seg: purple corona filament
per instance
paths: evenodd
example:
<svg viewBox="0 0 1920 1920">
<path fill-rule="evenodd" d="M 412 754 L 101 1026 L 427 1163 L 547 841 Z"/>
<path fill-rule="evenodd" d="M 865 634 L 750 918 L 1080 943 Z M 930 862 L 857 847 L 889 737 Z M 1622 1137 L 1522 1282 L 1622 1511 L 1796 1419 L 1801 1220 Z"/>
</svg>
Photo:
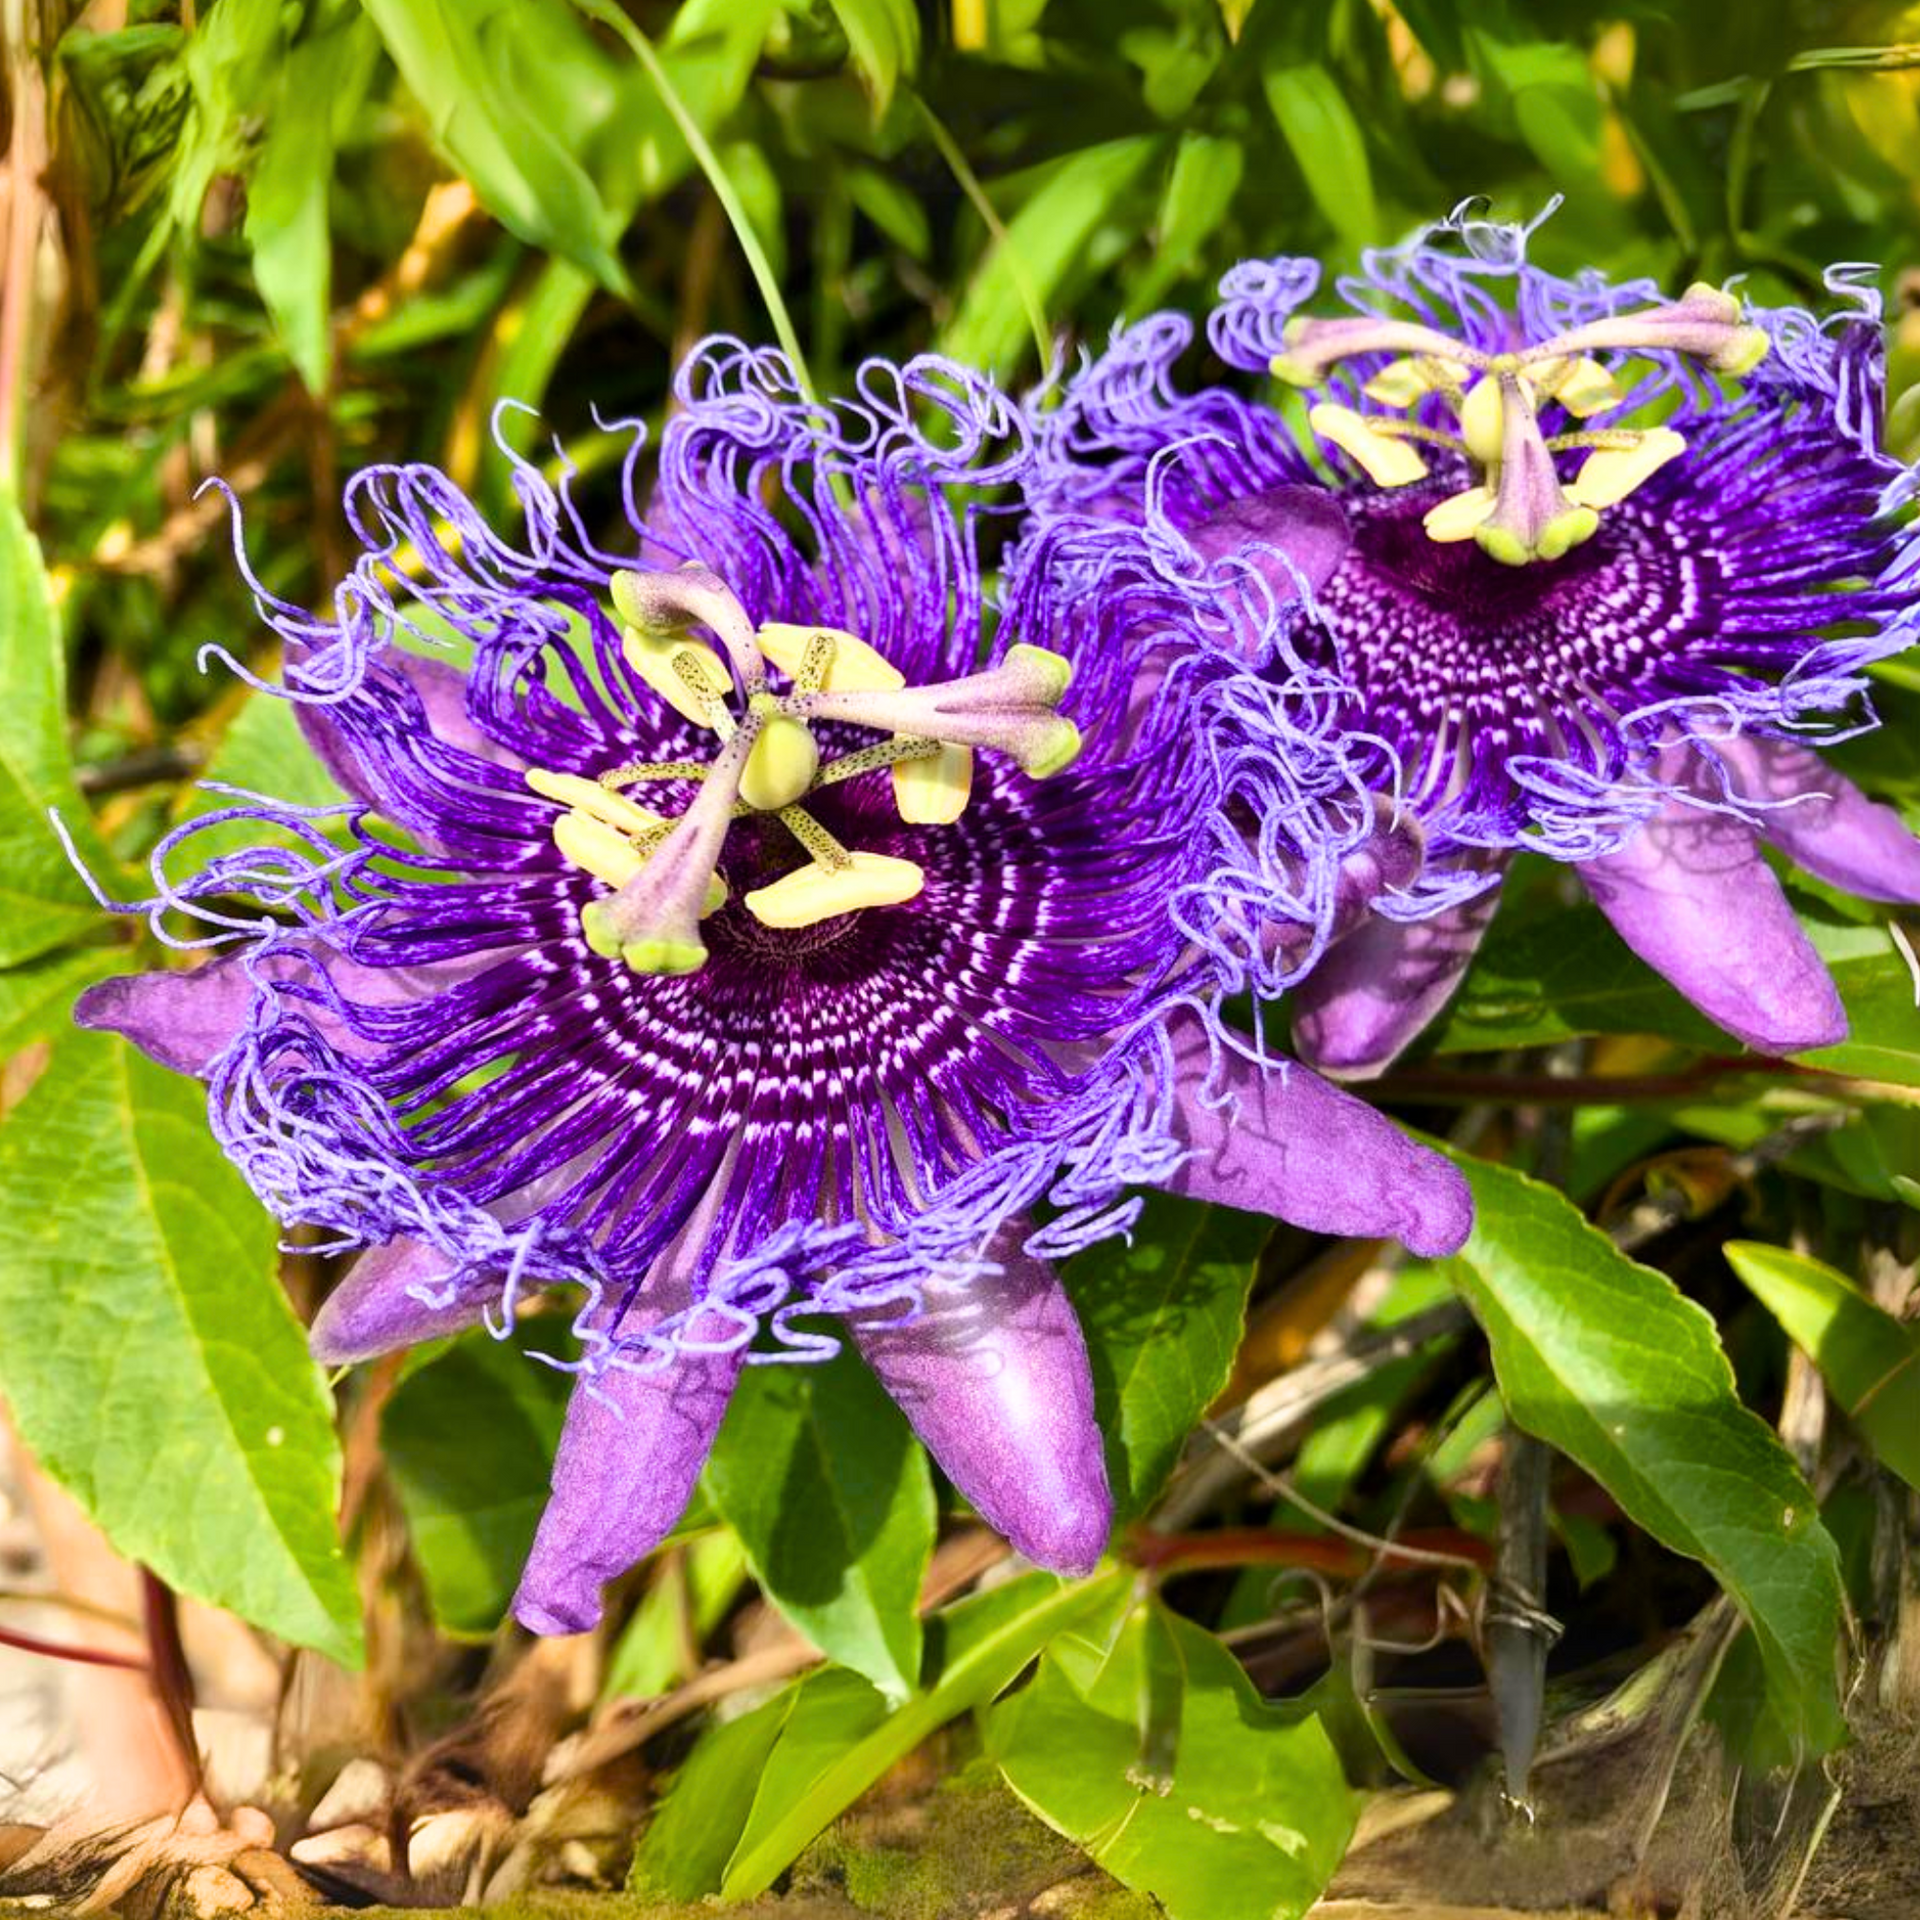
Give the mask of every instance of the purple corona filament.
<svg viewBox="0 0 1920 1920">
<path fill-rule="evenodd" d="M 1879 448 L 1882 377 L 1878 304 L 1849 268 L 1829 276 L 1842 311 L 1828 321 L 1699 286 L 1673 300 L 1652 283 L 1557 278 L 1526 263 L 1528 230 L 1459 217 L 1406 246 L 1373 252 L 1333 289 L 1343 313 L 1307 313 L 1321 273 L 1306 259 L 1243 263 L 1228 275 L 1208 332 L 1222 360 L 1277 383 L 1260 399 L 1224 387 L 1183 394 L 1171 374 L 1191 329 L 1164 314 L 1122 331 L 1046 415 L 1026 551 L 1092 555 L 1128 528 L 1182 569 L 1265 603 L 1260 624 L 1210 619 L 1182 635 L 1259 662 L 1287 727 L 1281 692 L 1317 686 L 1335 711 L 1317 735 L 1379 811 L 1372 832 L 1357 812 L 1347 839 L 1298 834 L 1296 814 L 1251 807 L 1246 860 L 1215 872 L 1195 933 L 1256 989 L 1295 988 L 1297 1050 L 1314 1066 L 1352 1078 L 1379 1074 L 1440 1010 L 1471 960 L 1511 854 L 1529 849 L 1571 864 L 1627 943 L 1732 1035 L 1770 1053 L 1828 1045 L 1847 1030 L 1838 995 L 1758 849 L 1766 840 L 1814 875 L 1878 900 L 1920 902 L 1920 841 L 1820 759 L 1817 745 L 1872 725 L 1866 669 L 1913 639 L 1920 546 L 1908 522 L 1915 476 Z"/>
<path fill-rule="evenodd" d="M 1334 1232 L 1390 1235 L 1437 1254 L 1465 1237 L 1468 1197 L 1455 1170 L 1346 1093 L 1233 1045 L 1177 912 L 1217 864 L 1231 672 L 1137 698 L 1140 600 L 1124 587 L 1070 604 L 1023 592 L 990 624 L 977 553 L 996 498 L 1023 484 L 1035 458 L 1022 414 L 980 377 L 935 360 L 864 369 L 858 402 L 816 408 L 778 356 L 715 340 L 683 368 L 648 511 L 636 504 L 638 434 L 624 469 L 615 550 L 590 535 L 571 489 L 518 462 L 525 544 L 507 542 L 432 468 L 372 468 L 351 484 L 348 515 L 366 550 L 325 621 L 255 592 L 288 646 L 287 684 L 309 742 L 353 802 L 347 828 L 263 801 L 238 803 L 277 843 L 162 883 L 154 919 L 188 912 L 238 949 L 206 966 L 105 983 L 78 1013 L 206 1081 L 222 1146 L 282 1220 L 321 1223 L 361 1254 L 313 1326 L 314 1353 L 345 1363 L 484 1321 L 498 1330 L 541 1288 L 578 1288 L 579 1378 L 516 1613 L 538 1632 L 582 1630 L 599 1618 L 601 1586 L 651 1549 L 679 1517 L 743 1364 L 819 1357 L 845 1326 L 961 1491 L 1032 1559 L 1078 1572 L 1103 1552 L 1111 1513 L 1086 1348 L 1051 1261 L 1127 1226 L 1141 1186 L 1157 1184 Z M 451 628 L 471 652 L 464 672 L 416 644 Z"/>
</svg>

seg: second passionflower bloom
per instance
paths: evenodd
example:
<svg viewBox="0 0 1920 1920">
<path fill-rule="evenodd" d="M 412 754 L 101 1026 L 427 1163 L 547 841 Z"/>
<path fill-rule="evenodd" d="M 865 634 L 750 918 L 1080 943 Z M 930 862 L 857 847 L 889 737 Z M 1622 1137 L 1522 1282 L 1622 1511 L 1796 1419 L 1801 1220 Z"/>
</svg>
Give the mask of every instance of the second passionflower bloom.
<svg viewBox="0 0 1920 1920">
<path fill-rule="evenodd" d="M 421 466 L 368 471 L 348 496 L 366 551 L 327 620 L 260 596 L 289 648 L 288 683 L 313 746 L 350 798 L 344 832 L 303 810 L 242 800 L 271 843 L 167 884 L 162 905 L 192 912 L 237 950 L 205 967 L 107 983 L 80 1011 L 207 1081 L 221 1144 L 282 1219 L 322 1223 L 363 1252 L 313 1328 L 322 1359 L 352 1361 L 471 1324 L 551 1285 L 583 1288 L 581 1373 L 516 1612 L 541 1632 L 590 1626 L 603 1583 L 650 1550 L 679 1517 L 744 1364 L 817 1355 L 844 1326 L 962 1492 L 1033 1559 L 1079 1571 L 1102 1552 L 1111 1514 L 1085 1345 L 1050 1261 L 1125 1226 L 1135 1189 L 1149 1183 L 1340 1233 L 1396 1234 L 1420 1252 L 1451 1251 L 1468 1227 L 1460 1176 L 1362 1104 L 1300 1069 L 1258 1064 L 1220 1023 L 1210 971 L 1175 909 L 1205 888 L 1221 847 L 1222 685 L 1201 672 L 1140 698 L 1141 606 L 1129 593 L 1019 594 L 997 625 L 981 591 L 982 506 L 1026 481 L 1034 460 L 1021 415 L 979 377 L 935 362 L 866 370 L 860 405 L 805 403 L 784 360 L 720 341 L 688 364 L 645 515 L 627 462 L 616 547 L 591 538 L 569 492 L 519 467 L 526 545 L 504 541 L 441 474 Z M 465 669 L 417 644 L 453 637 Z"/>
<path fill-rule="evenodd" d="M 1229 366 L 1276 378 L 1273 400 L 1175 389 L 1170 369 L 1190 336 L 1171 315 L 1124 331 L 1049 416 L 1035 522 L 1057 541 L 1072 526 L 1132 522 L 1201 572 L 1290 612 L 1265 659 L 1271 677 L 1336 705 L 1352 777 L 1421 848 L 1418 860 L 1354 862 L 1301 971 L 1300 942 L 1269 937 L 1269 984 L 1297 981 L 1295 1041 L 1304 1058 L 1338 1074 L 1377 1074 L 1438 1011 L 1470 962 L 1510 855 L 1530 849 L 1572 864 L 1623 938 L 1726 1030 L 1759 1049 L 1782 1052 L 1837 1042 L 1847 1031 L 1837 992 L 1758 849 L 1767 840 L 1812 874 L 1876 900 L 1920 902 L 1920 842 L 1821 759 L 1817 743 L 1868 723 L 1866 667 L 1912 640 L 1920 559 L 1905 513 L 1914 477 L 1880 450 L 1881 361 L 1877 303 L 1838 275 L 1839 317 L 1754 308 L 1720 289 L 1558 278 L 1527 264 L 1525 230 L 1461 219 L 1404 247 L 1368 255 L 1325 314 L 1309 310 L 1320 276 L 1311 260 L 1248 262 L 1227 276 L 1209 336 Z M 1258 871 L 1282 878 L 1310 856 L 1271 818 Z M 1282 924 L 1290 914 L 1283 884 L 1268 899 Z"/>
</svg>

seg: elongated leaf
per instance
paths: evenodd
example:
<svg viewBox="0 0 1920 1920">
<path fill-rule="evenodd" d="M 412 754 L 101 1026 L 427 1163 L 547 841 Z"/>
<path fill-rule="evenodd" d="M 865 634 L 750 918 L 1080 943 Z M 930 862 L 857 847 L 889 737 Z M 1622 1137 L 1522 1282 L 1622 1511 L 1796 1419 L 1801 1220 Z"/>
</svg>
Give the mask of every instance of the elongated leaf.
<svg viewBox="0 0 1920 1920">
<path fill-rule="evenodd" d="M 1907 1086 L 1920 1086 L 1920 988 L 1916 987 L 1914 971 L 1883 924 L 1843 924 L 1815 920 L 1808 930 L 1830 969 L 1848 1012 L 1850 1037 L 1838 1045 L 1801 1055 L 1807 1064 L 1845 1074 Z"/>
<path fill-rule="evenodd" d="M 524 6 L 513 0 L 364 0 L 368 11 L 414 96 L 421 102 L 436 142 L 468 178 L 488 210 L 519 236 L 566 256 L 615 293 L 626 289 L 626 273 L 612 249 L 622 224 L 584 168 L 574 143 L 584 131 L 573 118 L 540 113 L 516 83 L 516 75 L 546 65 L 554 38 L 581 34 L 573 15 L 561 6 Z"/>
<path fill-rule="evenodd" d="M 567 1375 L 541 1364 L 525 1350 L 542 1334 L 549 1350 L 568 1346 L 563 1322 L 550 1317 L 525 1323 L 510 1342 L 497 1342 L 483 1331 L 464 1336 L 445 1354 L 408 1376 L 395 1391 L 381 1418 L 382 1447 L 402 1503 L 437 1620 L 452 1633 L 491 1634 L 504 1618 L 549 1492 L 550 1473 L 571 1382 Z"/>
<path fill-rule="evenodd" d="M 85 857 L 104 874 L 112 865 L 92 831 L 89 815 L 74 789 L 65 731 L 65 659 L 50 584 L 35 540 L 12 497 L 0 487 L 0 687 L 0 844 L 7 852 L 0 874 L 0 967 L 43 953 L 101 920 L 99 912 L 47 823 L 48 808 L 57 807 Z"/>
<path fill-rule="evenodd" d="M 129 961 L 125 949 L 93 947 L 51 954 L 0 973 L 0 1059 L 37 1040 L 58 1038 L 72 1031 L 72 1004 L 84 988 L 113 973 L 128 971 Z"/>
<path fill-rule="evenodd" d="M 1337 1754 L 1318 1720 L 1270 1707 L 1260 1699 L 1232 1654 L 1205 1631 L 1149 1600 L 1134 1608 L 1109 1645 L 1068 1636 L 1055 1643 L 1033 1684 L 993 1712 L 989 1746 L 1019 1798 L 1127 1885 L 1155 1897 L 1173 1920 L 1292 1920 L 1306 1913 L 1329 1882 L 1353 1827 L 1352 1804 Z"/>
<path fill-rule="evenodd" d="M 1058 165 L 1008 225 L 1005 243 L 992 248 L 970 283 L 958 313 L 943 337 L 942 351 L 1004 377 L 1018 365 L 1028 341 L 1028 323 L 1019 285 L 1022 272 L 1033 295 L 1045 306 L 1062 286 L 1103 223 L 1108 221 L 1161 146 L 1156 136 L 1136 136 L 1082 149 Z"/>
<path fill-rule="evenodd" d="M 0 1246 L 0 1383 L 25 1441 L 127 1556 L 150 1566 L 171 1584 L 286 1638 L 352 1662 L 360 1657 L 359 1605 L 335 1523 L 341 1466 L 327 1393 L 277 1281 L 274 1227 L 210 1140 L 201 1088 L 151 1063 L 118 1038 L 73 1034 L 0 1133 L 0 1188 L 9 1196 L 9 1232 Z"/>
<path fill-rule="evenodd" d="M 686 1542 L 681 1578 L 655 1580 L 624 1629 L 609 1658 L 601 1686 L 602 1699 L 652 1697 L 689 1678 L 688 1657 L 717 1628 L 748 1580 L 750 1571 L 736 1535 L 722 1527 Z"/>
<path fill-rule="evenodd" d="M 330 374 L 331 235 L 328 215 L 334 151 L 365 91 L 379 46 L 367 20 L 353 15 L 331 30 L 296 43 L 280 67 L 274 107 L 266 119 L 262 146 L 248 190 L 246 236 L 252 249 L 256 282 L 282 342 L 311 394 L 326 393 Z"/>
<path fill-rule="evenodd" d="M 1246 1301 L 1270 1223 L 1254 1215 L 1151 1195 L 1128 1245 L 1109 1241 L 1068 1262 L 1062 1275 L 1087 1338 L 1118 1516 L 1124 1520 L 1142 1511 L 1162 1488 L 1196 1420 L 1226 1385 L 1242 1330 Z"/>
<path fill-rule="evenodd" d="M 1322 216 L 1347 245 L 1358 248 L 1376 241 L 1378 220 L 1364 133 L 1337 81 L 1323 65 L 1312 63 L 1270 65 L 1261 76 L 1269 108 Z"/>
<path fill-rule="evenodd" d="M 853 58 L 874 98 L 876 115 L 884 113 L 903 74 L 911 77 L 919 58 L 919 18 L 913 0 L 828 0 L 846 36 Z"/>
<path fill-rule="evenodd" d="M 750 1899 L 765 1891 L 811 1841 L 889 1769 L 941 1725 L 990 1701 L 1014 1680 L 1058 1633 L 1111 1607 L 1126 1593 L 1131 1577 L 1123 1568 L 1093 1580 L 1070 1584 L 1036 1572 L 961 1603 L 929 1622 L 929 1675 L 926 1689 L 858 1733 L 827 1744 L 824 1762 L 816 1735 L 808 1735 L 806 1767 L 786 1765 L 776 1746 L 764 1769 L 752 1810 L 719 1889 L 725 1900 Z"/>
<path fill-rule="evenodd" d="M 866 1677 L 896 1702 L 912 1691 L 922 1659 L 917 1599 L 934 1540 L 936 1513 L 930 1470 L 903 1417 L 870 1373 L 849 1353 L 823 1366 L 750 1368 L 736 1395 L 707 1469 L 706 1482 L 717 1511 L 738 1532 L 756 1577 L 782 1612 L 823 1651 Z"/>
<path fill-rule="evenodd" d="M 1156 306 L 1168 288 L 1197 265 L 1201 251 L 1228 214 L 1244 170 L 1245 151 L 1240 142 L 1199 132 L 1182 135 L 1167 181 L 1155 225 L 1157 243 L 1153 255 L 1129 291 L 1129 310 L 1137 314 Z"/>
<path fill-rule="evenodd" d="M 1818 1260 L 1780 1248 L 1745 1242 L 1729 1242 L 1723 1251 L 1734 1270 L 1775 1316 L 1791 1339 L 1813 1358 L 1826 1382 L 1882 1462 L 1911 1485 L 1920 1488 L 1920 1334 L 1867 1299 L 1842 1273 Z"/>
<path fill-rule="evenodd" d="M 1834 1685 L 1841 1596 L 1838 1555 L 1805 1482 L 1773 1431 L 1741 1403 L 1711 1319 L 1660 1274 L 1626 1258 L 1558 1193 L 1514 1171 L 1455 1154 L 1475 1193 L 1476 1229 L 1449 1271 L 1487 1333 L 1501 1393 L 1515 1422 L 1572 1457 L 1606 1488 L 1627 1515 L 1667 1547 L 1707 1564 L 1746 1617 L 1759 1645 L 1784 1718 L 1809 1749 L 1824 1749 L 1843 1734 Z"/>
</svg>

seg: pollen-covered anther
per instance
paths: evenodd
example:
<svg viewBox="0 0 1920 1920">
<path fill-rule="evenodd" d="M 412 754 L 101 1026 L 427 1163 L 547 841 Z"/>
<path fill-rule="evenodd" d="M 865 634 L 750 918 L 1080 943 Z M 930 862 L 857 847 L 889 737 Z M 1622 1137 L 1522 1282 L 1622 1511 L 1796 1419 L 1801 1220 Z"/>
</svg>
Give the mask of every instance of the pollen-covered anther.
<svg viewBox="0 0 1920 1920">
<path fill-rule="evenodd" d="M 1308 419 L 1314 432 L 1352 458 L 1378 486 L 1395 487 L 1413 483 L 1425 477 L 1429 469 L 1422 455 L 1406 439 L 1394 437 L 1390 429 L 1397 423 L 1374 421 L 1350 408 L 1334 403 L 1319 403 L 1310 409 Z"/>
<path fill-rule="evenodd" d="M 1627 498 L 1655 472 L 1685 451 L 1686 441 L 1680 433 L 1667 428 L 1658 428 L 1631 436 L 1631 444 L 1619 447 L 1601 446 L 1589 453 L 1578 474 L 1566 490 L 1568 497 L 1580 505 L 1594 509 L 1608 508 Z"/>
<path fill-rule="evenodd" d="M 610 594 L 622 622 L 623 639 L 636 635 L 641 642 L 687 642 L 689 628 L 701 625 L 714 635 L 732 665 L 731 677 L 723 667 L 716 675 L 722 695 L 735 678 L 749 695 L 764 683 L 764 660 L 751 622 L 732 591 L 707 567 L 692 563 L 675 570 L 621 570 L 610 576 Z M 638 650 L 647 658 L 656 657 L 644 645 Z M 672 700 L 663 687 L 654 688 Z"/>
<path fill-rule="evenodd" d="M 759 644 L 769 659 L 804 693 L 823 691 L 898 690 L 906 685 L 905 675 L 869 644 L 845 630 L 791 623 L 767 622 L 757 630 Z M 823 662 L 809 673 L 809 660 Z"/>
<path fill-rule="evenodd" d="M 970 798 L 973 774 L 973 752 L 967 747 L 940 743 L 930 755 L 896 761 L 891 770 L 896 807 L 902 820 L 917 825 L 951 825 L 962 816 Z"/>
<path fill-rule="evenodd" d="M 854 851 L 844 866 L 830 867 L 811 863 L 743 896 L 743 905 L 762 923 L 773 928 L 798 929 L 869 908 L 899 904 L 917 897 L 926 883 L 923 869 L 912 861 L 870 852 Z"/>
</svg>

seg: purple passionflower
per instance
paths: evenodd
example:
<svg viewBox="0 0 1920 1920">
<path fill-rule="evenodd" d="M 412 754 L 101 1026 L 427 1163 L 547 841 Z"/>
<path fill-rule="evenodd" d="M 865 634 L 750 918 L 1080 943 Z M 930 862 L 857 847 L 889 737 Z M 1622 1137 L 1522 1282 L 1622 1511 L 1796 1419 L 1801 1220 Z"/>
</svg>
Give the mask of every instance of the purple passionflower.
<svg viewBox="0 0 1920 1920">
<path fill-rule="evenodd" d="M 312 1328 L 322 1362 L 352 1362 L 485 1320 L 501 1334 L 532 1289 L 578 1285 L 583 1349 L 547 1507 L 514 1606 L 536 1632 L 583 1630 L 600 1616 L 600 1587 L 654 1547 L 682 1512 L 744 1363 L 831 1353 L 819 1315 L 842 1323 L 955 1484 L 1023 1553 L 1062 1572 L 1087 1570 L 1103 1551 L 1112 1514 L 1084 1341 L 1050 1261 L 1126 1226 L 1143 1184 L 1441 1254 L 1464 1239 L 1470 1202 L 1457 1172 L 1350 1095 L 1233 1042 L 1171 905 L 1206 880 L 1217 778 L 1195 698 L 1131 699 L 1140 607 L 1122 591 L 1072 602 L 1027 592 L 996 621 L 984 601 L 977 538 L 1034 460 L 1022 414 L 979 376 L 934 360 L 864 369 L 858 403 L 807 404 L 780 356 L 712 341 L 683 368 L 648 510 L 636 503 L 638 431 L 621 470 L 622 551 L 590 536 L 569 489 L 516 460 L 525 545 L 500 538 L 442 473 L 420 466 L 370 468 L 348 488 L 348 518 L 366 549 L 325 618 L 254 592 L 287 646 L 286 684 L 312 747 L 351 799 L 331 814 L 243 795 L 209 820 L 270 828 L 272 844 L 164 879 L 185 828 L 157 850 L 155 915 L 184 908 L 237 948 L 204 966 L 110 981 L 85 995 L 77 1015 L 206 1080 L 218 1139 L 283 1221 L 321 1223 L 362 1252 Z M 471 652 L 466 671 L 417 645 L 452 635 Z"/>
<path fill-rule="evenodd" d="M 1236 903 L 1269 912 L 1264 933 L 1242 913 L 1238 949 L 1253 986 L 1294 989 L 1296 1051 L 1321 1070 L 1352 1078 L 1380 1073 L 1441 1009 L 1473 957 L 1511 854 L 1528 849 L 1570 863 L 1625 941 L 1715 1022 L 1757 1050 L 1782 1053 L 1840 1041 L 1847 1021 L 1834 986 L 1758 847 L 1768 841 L 1812 875 L 1879 901 L 1920 902 L 1920 841 L 1824 761 L 1815 747 L 1871 725 L 1866 667 L 1912 641 L 1920 551 L 1906 513 L 1916 476 L 1881 450 L 1882 363 L 1878 301 L 1852 268 L 1828 276 L 1841 312 L 1825 321 L 1699 285 L 1671 298 L 1652 282 L 1556 277 L 1526 263 L 1528 229 L 1459 216 L 1335 281 L 1338 313 L 1307 313 L 1321 276 L 1311 259 L 1242 263 L 1224 279 L 1208 337 L 1224 362 L 1278 381 L 1272 403 L 1219 387 L 1182 394 L 1171 374 L 1192 333 L 1184 318 L 1163 314 L 1122 331 L 1046 416 L 1033 525 L 1052 540 L 1113 520 L 1138 526 L 1191 574 L 1206 569 L 1290 612 L 1264 665 L 1269 677 L 1335 705 L 1352 778 L 1400 837 L 1397 863 L 1363 816 L 1310 928 L 1295 927 L 1312 849 L 1271 828 Z M 1239 645 L 1245 626 L 1214 621 L 1211 645 Z"/>
</svg>

